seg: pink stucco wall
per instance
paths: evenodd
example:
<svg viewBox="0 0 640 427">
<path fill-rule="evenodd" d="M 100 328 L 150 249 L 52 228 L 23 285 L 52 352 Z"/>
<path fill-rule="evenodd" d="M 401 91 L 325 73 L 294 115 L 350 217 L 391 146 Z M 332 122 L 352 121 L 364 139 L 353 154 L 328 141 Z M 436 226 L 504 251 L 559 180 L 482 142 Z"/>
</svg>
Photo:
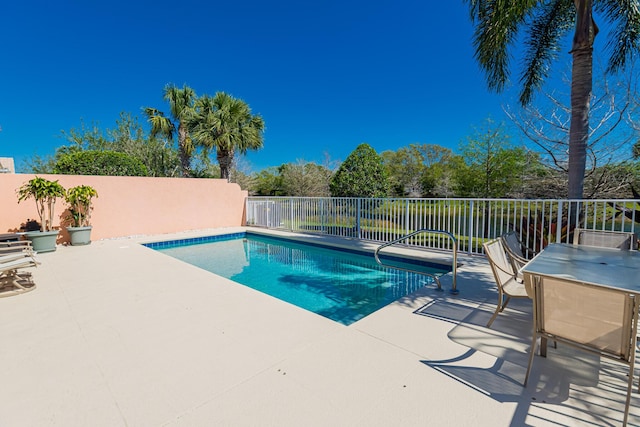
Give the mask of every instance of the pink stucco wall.
<svg viewBox="0 0 640 427">
<path fill-rule="evenodd" d="M 200 229 L 243 225 L 244 219 L 244 206 L 247 192 L 241 190 L 239 186 L 219 179 L 203 179 L 56 175 L 37 174 L 51 180 L 57 180 L 66 188 L 78 185 L 89 185 L 96 189 L 99 195 L 94 201 L 94 209 L 92 215 L 92 240 L 137 235 L 158 234 Z M 29 218 L 38 220 L 35 202 L 31 199 L 18 204 L 16 190 L 24 183 L 37 175 L 30 174 L 0 174 L 0 233 L 15 231 Z M 56 204 L 55 215 L 58 221 L 63 217 L 66 207 L 65 201 L 60 198 Z M 60 242 L 67 240 L 69 236 L 62 232 Z"/>
</svg>

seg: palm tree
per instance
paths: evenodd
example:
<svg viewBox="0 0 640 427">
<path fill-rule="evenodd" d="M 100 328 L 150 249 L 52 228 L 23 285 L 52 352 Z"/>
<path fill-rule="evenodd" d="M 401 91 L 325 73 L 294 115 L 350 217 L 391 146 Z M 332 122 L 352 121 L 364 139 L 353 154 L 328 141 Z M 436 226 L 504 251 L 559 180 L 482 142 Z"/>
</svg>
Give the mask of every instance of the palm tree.
<svg viewBox="0 0 640 427">
<path fill-rule="evenodd" d="M 181 89 L 171 84 L 164 87 L 164 99 L 169 103 L 171 116 L 167 117 L 164 113 L 157 109 L 148 107 L 143 109 L 151 125 L 151 137 L 161 135 L 172 141 L 177 130 L 178 144 L 178 150 L 183 176 L 188 178 L 191 174 L 191 170 L 190 166 L 192 157 L 194 152 L 194 146 L 189 134 L 186 121 L 188 117 L 193 110 L 196 97 L 194 90 L 185 85 Z"/>
<path fill-rule="evenodd" d="M 245 154 L 249 150 L 256 150 L 262 148 L 263 142 L 264 121 L 260 115 L 251 115 L 251 109 L 243 100 L 235 98 L 223 92 L 218 92 L 212 97 L 205 95 L 198 99 L 195 104 L 195 108 L 189 120 L 189 128 L 194 141 L 207 150 L 215 149 L 218 163 L 220 167 L 220 178 L 229 180 L 231 169 L 236 151 Z"/>
<path fill-rule="evenodd" d="M 592 89 L 593 47 L 598 28 L 593 18 L 593 11 L 600 13 L 613 23 L 609 41 L 610 53 L 607 72 L 620 71 L 634 52 L 640 50 L 640 9 L 637 0 L 523 0 L 498 2 L 494 0 L 464 0 L 469 4 L 471 17 L 475 24 L 474 42 L 476 59 L 486 74 L 489 88 L 498 91 L 502 91 L 509 76 L 509 48 L 525 30 L 525 51 L 521 81 L 520 103 L 525 106 L 531 102 L 534 92 L 540 88 L 548 74 L 550 64 L 556 57 L 563 39 L 573 28 L 573 40 L 570 52 L 573 59 L 571 85 L 571 118 L 569 138 L 568 198 L 582 198 L 589 126 L 590 100 Z"/>
</svg>

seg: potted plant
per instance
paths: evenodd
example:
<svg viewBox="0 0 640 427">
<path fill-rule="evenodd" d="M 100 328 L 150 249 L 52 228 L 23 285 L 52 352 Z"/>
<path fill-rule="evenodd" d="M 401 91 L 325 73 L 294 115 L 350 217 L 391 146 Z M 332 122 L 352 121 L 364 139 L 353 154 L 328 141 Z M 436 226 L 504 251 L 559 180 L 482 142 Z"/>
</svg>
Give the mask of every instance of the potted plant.
<svg viewBox="0 0 640 427">
<path fill-rule="evenodd" d="M 65 199 L 69 206 L 69 215 L 72 225 L 66 227 L 70 237 L 71 245 L 85 245 L 91 242 L 90 238 L 92 227 L 90 223 L 92 207 L 92 198 L 98 197 L 98 193 L 93 187 L 85 185 L 81 185 L 67 189 L 65 195 Z"/>
<path fill-rule="evenodd" d="M 57 181 L 52 181 L 37 176 L 21 186 L 17 191 L 18 199 L 18 203 L 31 198 L 35 200 L 40 221 L 41 226 L 40 231 L 25 232 L 26 239 L 31 240 L 33 249 L 38 252 L 50 252 L 56 250 L 56 242 L 59 231 L 53 229 L 54 210 L 56 199 L 65 195 L 65 188 Z"/>
</svg>

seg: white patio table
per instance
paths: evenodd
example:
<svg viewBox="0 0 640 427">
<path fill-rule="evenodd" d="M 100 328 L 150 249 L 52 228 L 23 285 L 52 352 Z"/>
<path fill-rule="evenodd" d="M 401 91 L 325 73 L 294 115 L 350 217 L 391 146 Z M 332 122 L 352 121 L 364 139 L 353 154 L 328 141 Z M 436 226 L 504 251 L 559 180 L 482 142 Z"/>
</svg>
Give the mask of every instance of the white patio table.
<svg viewBox="0 0 640 427">
<path fill-rule="evenodd" d="M 533 298 L 532 291 L 535 276 L 548 276 L 588 283 L 599 286 L 624 290 L 640 296 L 640 252 L 617 249 L 558 243 L 549 245 L 520 270 L 522 274 L 529 296 Z M 543 340 L 540 347 L 540 356 L 546 356 L 546 340 Z"/>
<path fill-rule="evenodd" d="M 589 246 L 557 243 L 549 245 L 521 269 L 525 281 L 528 285 L 532 283 L 532 277 L 539 275 L 544 275 L 574 280 L 624 290 L 628 290 L 634 293 L 640 294 L 640 251 L 628 251 L 612 248 L 593 247 Z"/>
</svg>

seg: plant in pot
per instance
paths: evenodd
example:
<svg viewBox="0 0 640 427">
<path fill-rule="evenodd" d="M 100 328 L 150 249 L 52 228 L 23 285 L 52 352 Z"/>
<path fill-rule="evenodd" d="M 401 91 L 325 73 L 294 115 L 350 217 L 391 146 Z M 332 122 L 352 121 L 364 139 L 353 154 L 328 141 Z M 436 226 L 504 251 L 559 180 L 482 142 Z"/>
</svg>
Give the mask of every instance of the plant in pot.
<svg viewBox="0 0 640 427">
<path fill-rule="evenodd" d="M 92 207 L 92 198 L 98 197 L 98 193 L 93 187 L 85 185 L 81 185 L 68 189 L 65 194 L 65 200 L 69 206 L 69 215 L 72 225 L 67 227 L 70 237 L 71 245 L 85 245 L 91 242 L 90 238 L 92 227 L 90 223 Z"/>
<path fill-rule="evenodd" d="M 40 231 L 25 232 L 25 237 L 31 241 L 34 250 L 38 252 L 50 252 L 56 250 L 56 242 L 59 231 L 53 229 L 53 223 L 55 203 L 57 199 L 65 196 L 65 189 L 57 180 L 53 181 L 37 176 L 21 186 L 17 191 L 18 203 L 33 198 L 36 204 L 41 226 Z"/>
</svg>

